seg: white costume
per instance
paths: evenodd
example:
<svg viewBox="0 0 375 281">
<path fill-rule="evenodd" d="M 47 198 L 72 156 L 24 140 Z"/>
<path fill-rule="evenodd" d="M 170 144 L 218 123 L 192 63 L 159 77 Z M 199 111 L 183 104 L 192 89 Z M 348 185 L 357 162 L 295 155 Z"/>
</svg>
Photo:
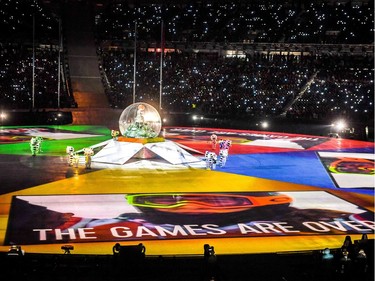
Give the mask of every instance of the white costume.
<svg viewBox="0 0 375 281">
<path fill-rule="evenodd" d="M 217 157 L 216 153 L 210 151 L 206 151 L 205 153 L 206 169 L 216 169 L 216 165 Z"/>
<path fill-rule="evenodd" d="M 94 154 L 94 152 L 92 148 L 84 148 L 85 164 L 86 169 L 91 169 L 91 159 Z"/>
</svg>

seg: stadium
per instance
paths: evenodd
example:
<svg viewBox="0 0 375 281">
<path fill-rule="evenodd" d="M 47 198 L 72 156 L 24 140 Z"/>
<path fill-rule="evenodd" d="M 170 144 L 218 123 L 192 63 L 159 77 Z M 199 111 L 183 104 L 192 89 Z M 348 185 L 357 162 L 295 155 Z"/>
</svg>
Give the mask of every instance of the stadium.
<svg viewBox="0 0 375 281">
<path fill-rule="evenodd" d="M 374 280 L 374 272 L 374 4 L 370 1 L 207 1 L 45 1 L 40 0 L 14 1 L 6 0 L 0 9 L 3 16 L 0 46 L 0 96 L 1 234 L 0 254 L 7 276 L 19 276 L 26 280 L 113 280 L 121 278 L 131 280 L 346 280 Z"/>
</svg>

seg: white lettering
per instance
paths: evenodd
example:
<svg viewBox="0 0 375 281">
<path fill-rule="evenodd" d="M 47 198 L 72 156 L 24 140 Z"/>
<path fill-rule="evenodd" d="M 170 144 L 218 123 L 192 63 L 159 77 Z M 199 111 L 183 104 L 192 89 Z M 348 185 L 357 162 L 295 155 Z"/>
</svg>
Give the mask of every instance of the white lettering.
<svg viewBox="0 0 375 281">
<path fill-rule="evenodd" d="M 373 221 L 369 221 L 365 220 L 367 221 L 360 221 L 360 223 L 373 230 L 375 230 L 375 222 Z"/>
<path fill-rule="evenodd" d="M 82 239 L 94 239 L 98 238 L 96 236 L 90 237 L 86 236 L 88 235 L 92 235 L 91 234 L 95 235 L 95 232 L 91 232 L 87 230 L 91 230 L 94 228 L 79 228 L 78 231 L 79 237 Z"/>
<path fill-rule="evenodd" d="M 278 227 L 282 231 L 287 233 L 300 232 L 299 230 L 288 230 L 294 226 L 284 225 L 288 223 L 285 222 L 280 222 L 278 223 L 274 223 L 274 225 Z"/>
<path fill-rule="evenodd" d="M 238 227 L 241 233 L 241 234 L 254 233 L 261 233 L 260 231 L 253 228 L 252 227 L 242 223 L 236 225 L 238 226 Z"/>
<path fill-rule="evenodd" d="M 127 238 L 132 236 L 133 235 L 131 231 L 128 227 L 112 227 L 110 230 L 112 236 L 119 238 Z"/>
<path fill-rule="evenodd" d="M 363 229 L 363 227 L 367 227 L 366 225 L 362 224 L 360 223 L 362 222 L 348 221 L 343 221 L 343 223 L 354 229 L 358 231 L 368 230 L 372 230 L 367 228 Z"/>
<path fill-rule="evenodd" d="M 48 238 L 45 237 L 47 237 L 46 233 L 48 232 L 46 231 L 52 231 L 52 229 L 33 229 L 34 232 L 39 232 L 39 239 L 40 241 L 44 241 Z"/>
<path fill-rule="evenodd" d="M 262 232 L 267 233 L 273 232 L 277 233 L 281 233 L 281 231 L 276 229 L 274 225 L 271 223 L 254 223 L 254 226 L 258 227 Z"/>
<path fill-rule="evenodd" d="M 76 239 L 76 237 L 75 230 L 72 228 L 68 228 L 66 231 L 68 232 L 62 232 L 62 230 L 60 229 L 55 229 L 55 232 L 56 240 L 62 240 L 63 238 L 63 236 L 69 236 L 69 239 Z"/>
<path fill-rule="evenodd" d="M 156 225 L 155 228 L 159 233 L 159 235 L 164 237 L 168 235 L 167 234 L 174 236 L 182 235 L 183 236 L 187 236 L 188 234 L 182 227 L 178 225 L 174 226 L 172 230 L 168 230 L 160 226 Z"/>
<path fill-rule="evenodd" d="M 226 231 L 223 230 L 218 228 L 219 227 L 218 225 L 210 224 L 209 224 L 202 225 L 202 228 L 208 230 L 207 233 L 210 234 L 217 235 L 226 234 Z"/>
<path fill-rule="evenodd" d="M 201 230 L 202 232 L 202 228 L 199 228 L 198 225 L 184 225 L 184 226 L 188 232 L 192 235 L 208 235 L 205 233 L 200 233 Z"/>
<path fill-rule="evenodd" d="M 321 224 L 317 222 L 303 222 L 303 225 L 312 230 L 318 232 L 329 232 L 330 230 L 330 229 Z"/>
<path fill-rule="evenodd" d="M 139 226 L 137 229 L 136 237 L 151 236 L 157 237 L 157 234 L 154 233 L 146 227 L 144 226 Z"/>
</svg>

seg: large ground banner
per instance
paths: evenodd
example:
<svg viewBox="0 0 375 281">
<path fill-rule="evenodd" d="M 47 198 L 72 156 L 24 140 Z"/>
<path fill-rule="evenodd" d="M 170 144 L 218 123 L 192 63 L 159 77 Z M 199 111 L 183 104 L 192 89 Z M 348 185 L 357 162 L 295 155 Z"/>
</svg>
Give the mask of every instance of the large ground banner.
<svg viewBox="0 0 375 281">
<path fill-rule="evenodd" d="M 210 193 L 152 193 L 118 194 L 13 196 L 5 243 L 26 245 L 77 242 L 89 242 L 155 240 L 207 238 L 251 237 L 342 234 L 373 234 L 375 228 L 374 213 L 325 191 L 290 191 L 284 192 Z"/>
<path fill-rule="evenodd" d="M 355 153 L 333 152 L 318 152 L 320 159 L 326 168 L 329 174 L 335 183 L 338 188 L 365 188 L 374 189 L 374 153 Z"/>
</svg>

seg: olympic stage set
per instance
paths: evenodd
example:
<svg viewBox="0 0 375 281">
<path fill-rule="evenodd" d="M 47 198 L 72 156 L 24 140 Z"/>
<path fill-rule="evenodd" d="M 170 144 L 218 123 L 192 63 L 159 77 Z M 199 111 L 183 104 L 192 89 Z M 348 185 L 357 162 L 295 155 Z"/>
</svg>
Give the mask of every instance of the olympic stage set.
<svg viewBox="0 0 375 281">
<path fill-rule="evenodd" d="M 290 263 L 273 260 L 277 265 L 249 269 L 238 257 L 256 255 L 251 263 L 255 266 L 266 255 L 288 256 L 294 253 L 301 262 L 306 257 L 316 260 L 325 248 L 331 249 L 335 255 L 341 254 L 341 248 L 349 235 L 353 245 L 360 245 L 366 237 L 366 252 L 370 265 L 364 277 L 373 280 L 374 196 L 374 143 L 346 139 L 271 132 L 191 127 L 166 127 L 159 142 L 168 146 L 158 148 L 155 143 L 126 145 L 112 139 L 111 131 L 108 127 L 83 125 L 52 125 L 50 126 L 0 126 L 0 180 L 1 184 L 0 251 L 6 254 L 12 245 L 21 246 L 26 256 L 36 254 L 43 256 L 58 255 L 74 257 L 92 255 L 98 258 L 112 256 L 116 242 L 125 248 L 143 244 L 146 258 L 168 259 L 172 257 L 174 261 L 173 273 L 177 280 L 188 280 L 188 273 L 175 264 L 179 258 L 203 257 L 205 243 L 213 247 L 218 261 L 237 256 L 233 271 L 244 273 L 253 270 L 252 277 L 242 279 L 231 272 L 226 275 L 228 280 L 324 280 L 305 270 L 318 271 L 312 267 L 293 265 L 293 274 L 273 272 Z M 219 144 L 214 149 L 209 138 L 215 133 L 219 140 L 232 140 L 227 163 L 207 170 L 204 155 L 207 150 L 219 153 Z M 31 156 L 30 140 L 34 135 L 43 137 L 40 154 Z M 73 146 L 79 157 L 78 165 L 68 166 L 66 146 Z M 86 168 L 82 149 L 90 146 L 95 150 L 90 169 Z M 151 274 L 154 280 L 173 280 L 163 275 Z M 223 273 L 214 280 L 225 279 Z M 336 275 L 332 280 L 339 280 Z"/>
</svg>

